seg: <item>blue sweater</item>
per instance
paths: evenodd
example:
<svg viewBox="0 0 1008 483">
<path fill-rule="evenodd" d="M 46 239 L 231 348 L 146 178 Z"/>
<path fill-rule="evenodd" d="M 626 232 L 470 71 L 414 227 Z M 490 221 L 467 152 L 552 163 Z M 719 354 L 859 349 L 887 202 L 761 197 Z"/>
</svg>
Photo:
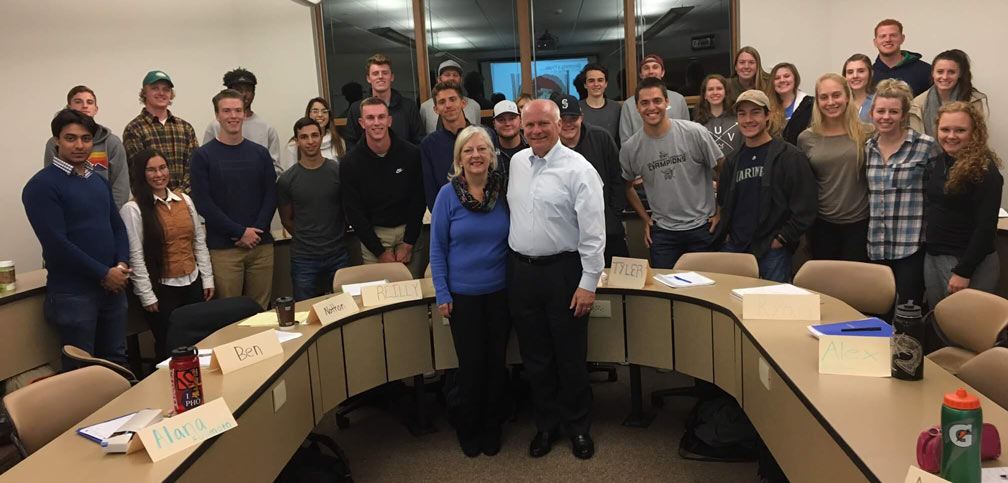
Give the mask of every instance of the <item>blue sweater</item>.
<svg viewBox="0 0 1008 483">
<path fill-rule="evenodd" d="M 96 173 L 86 179 L 73 174 L 69 175 L 50 164 L 32 177 L 23 189 L 22 199 L 27 217 L 41 245 L 47 272 L 47 289 L 52 292 L 89 293 L 99 289 L 101 280 L 107 275 L 109 269 L 119 263 L 129 261 L 127 234 L 107 181 Z"/>
<path fill-rule="evenodd" d="M 509 215 L 502 192 L 492 211 L 488 213 L 474 212 L 462 206 L 450 183 L 441 188 L 435 201 L 431 219 L 430 262 L 437 304 L 452 302 L 452 293 L 468 295 L 480 295 L 505 289 L 506 261 L 508 250 Z"/>
<path fill-rule="evenodd" d="M 247 226 L 263 230 L 261 243 L 273 243 L 270 226 L 276 207 L 276 175 L 271 157 L 266 148 L 246 139 L 234 146 L 224 144 L 216 139 L 212 140 L 194 151 L 190 163 L 191 196 L 200 215 L 204 217 L 206 226 L 206 243 L 209 249 L 235 248 L 234 242 L 242 236 Z"/>
</svg>

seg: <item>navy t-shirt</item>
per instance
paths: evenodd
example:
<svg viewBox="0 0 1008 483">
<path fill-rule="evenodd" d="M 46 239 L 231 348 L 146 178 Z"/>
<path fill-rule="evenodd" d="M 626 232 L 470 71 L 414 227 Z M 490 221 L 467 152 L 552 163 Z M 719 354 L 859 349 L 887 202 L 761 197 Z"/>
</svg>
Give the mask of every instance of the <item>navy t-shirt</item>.
<svg viewBox="0 0 1008 483">
<path fill-rule="evenodd" d="M 742 146 L 739 155 L 736 167 L 734 184 L 735 198 L 729 235 L 733 246 L 738 251 L 748 251 L 759 220 L 761 180 L 769 144 L 768 142 L 756 147 Z"/>
</svg>

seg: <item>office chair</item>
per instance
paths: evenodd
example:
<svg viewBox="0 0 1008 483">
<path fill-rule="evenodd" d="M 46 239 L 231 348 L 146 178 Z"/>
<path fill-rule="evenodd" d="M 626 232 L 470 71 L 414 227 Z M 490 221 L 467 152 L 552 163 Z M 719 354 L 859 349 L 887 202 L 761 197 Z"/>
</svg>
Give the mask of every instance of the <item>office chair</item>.
<svg viewBox="0 0 1008 483">
<path fill-rule="evenodd" d="M 794 285 L 839 299 L 860 312 L 876 316 L 882 316 L 891 312 L 896 301 L 895 281 L 892 271 L 888 266 L 870 263 L 833 260 L 811 260 L 803 264 L 794 277 Z"/>
<path fill-rule="evenodd" d="M 953 345 L 930 352 L 927 357 L 953 374 L 957 374 L 961 366 L 969 360 L 1004 341 L 1006 327 L 1008 327 L 1008 300 L 993 294 L 973 289 L 963 289 L 947 297 L 937 304 L 934 310 L 935 320 L 943 335 Z"/>
<path fill-rule="evenodd" d="M 956 375 L 966 383 L 1004 408 L 1008 408 L 1008 386 L 1004 383 L 1008 375 L 1008 348 L 1002 347 L 994 347 L 979 354 L 961 365 Z"/>
<path fill-rule="evenodd" d="M 110 369 L 127 380 L 131 386 L 136 384 L 139 381 L 132 371 L 120 365 L 107 360 L 95 357 L 90 354 L 86 351 L 70 344 L 63 346 L 62 351 L 63 355 L 81 364 L 80 367 L 95 366 L 101 366 Z"/>
<path fill-rule="evenodd" d="M 256 301 L 249 297 L 242 296 L 218 299 L 192 304 L 176 308 L 169 317 L 169 325 L 166 336 L 165 348 L 169 353 L 174 348 L 194 345 L 219 329 L 261 312 L 262 308 Z"/>
</svg>

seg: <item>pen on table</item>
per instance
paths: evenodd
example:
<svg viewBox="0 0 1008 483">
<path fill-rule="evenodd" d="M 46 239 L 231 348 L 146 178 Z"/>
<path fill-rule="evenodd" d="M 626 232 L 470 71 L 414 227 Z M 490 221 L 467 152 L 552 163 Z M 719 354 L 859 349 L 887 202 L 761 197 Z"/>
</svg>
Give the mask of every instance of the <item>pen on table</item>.
<svg viewBox="0 0 1008 483">
<path fill-rule="evenodd" d="M 849 328 L 845 328 L 841 329 L 841 332 L 850 332 L 873 331 L 880 331 L 883 329 L 880 327 L 875 326 L 877 327 L 871 327 Z"/>
<path fill-rule="evenodd" d="M 673 275 L 674 278 L 680 281 L 688 284 L 692 284 L 692 282 L 691 281 L 684 278 L 680 277 L 676 275 Z"/>
</svg>

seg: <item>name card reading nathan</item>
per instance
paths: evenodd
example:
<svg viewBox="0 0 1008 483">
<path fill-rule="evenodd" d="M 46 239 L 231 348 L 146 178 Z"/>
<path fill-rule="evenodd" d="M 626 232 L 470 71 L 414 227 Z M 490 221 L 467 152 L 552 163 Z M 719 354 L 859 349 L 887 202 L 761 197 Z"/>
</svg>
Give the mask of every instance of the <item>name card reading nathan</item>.
<svg viewBox="0 0 1008 483">
<path fill-rule="evenodd" d="M 223 375 L 236 370 L 265 360 L 284 353 L 276 333 L 272 328 L 257 334 L 218 346 L 212 349 L 209 370 L 220 369 Z"/>
<path fill-rule="evenodd" d="M 153 462 L 156 462 L 236 427 L 237 423 L 223 398 L 218 398 L 203 405 L 146 427 L 138 433 L 142 442 Z"/>
<path fill-rule="evenodd" d="M 820 294 L 793 295 L 789 294 L 768 294 L 748 293 L 743 295 L 743 319 L 809 320 L 816 321 L 820 320 Z"/>
<path fill-rule="evenodd" d="M 366 286 L 361 288 L 361 292 L 362 302 L 364 307 L 369 307 L 413 300 L 420 300 L 422 296 L 421 284 L 419 280 L 412 280 L 408 281 L 398 282 L 374 286 Z"/>
<path fill-rule="evenodd" d="M 609 287 L 642 289 L 648 279 L 649 269 L 648 260 L 620 257 L 613 257 L 607 283 Z"/>
<path fill-rule="evenodd" d="M 359 312 L 359 309 L 351 294 L 347 293 L 342 293 L 312 305 L 312 306 L 307 318 L 307 324 L 319 324 L 325 326 L 342 319 L 352 314 Z"/>
<path fill-rule="evenodd" d="M 856 336 L 839 336 L 821 335 L 819 339 L 819 373 L 824 374 L 855 375 L 859 376 L 886 377 L 891 376 L 890 337 Z"/>
</svg>

